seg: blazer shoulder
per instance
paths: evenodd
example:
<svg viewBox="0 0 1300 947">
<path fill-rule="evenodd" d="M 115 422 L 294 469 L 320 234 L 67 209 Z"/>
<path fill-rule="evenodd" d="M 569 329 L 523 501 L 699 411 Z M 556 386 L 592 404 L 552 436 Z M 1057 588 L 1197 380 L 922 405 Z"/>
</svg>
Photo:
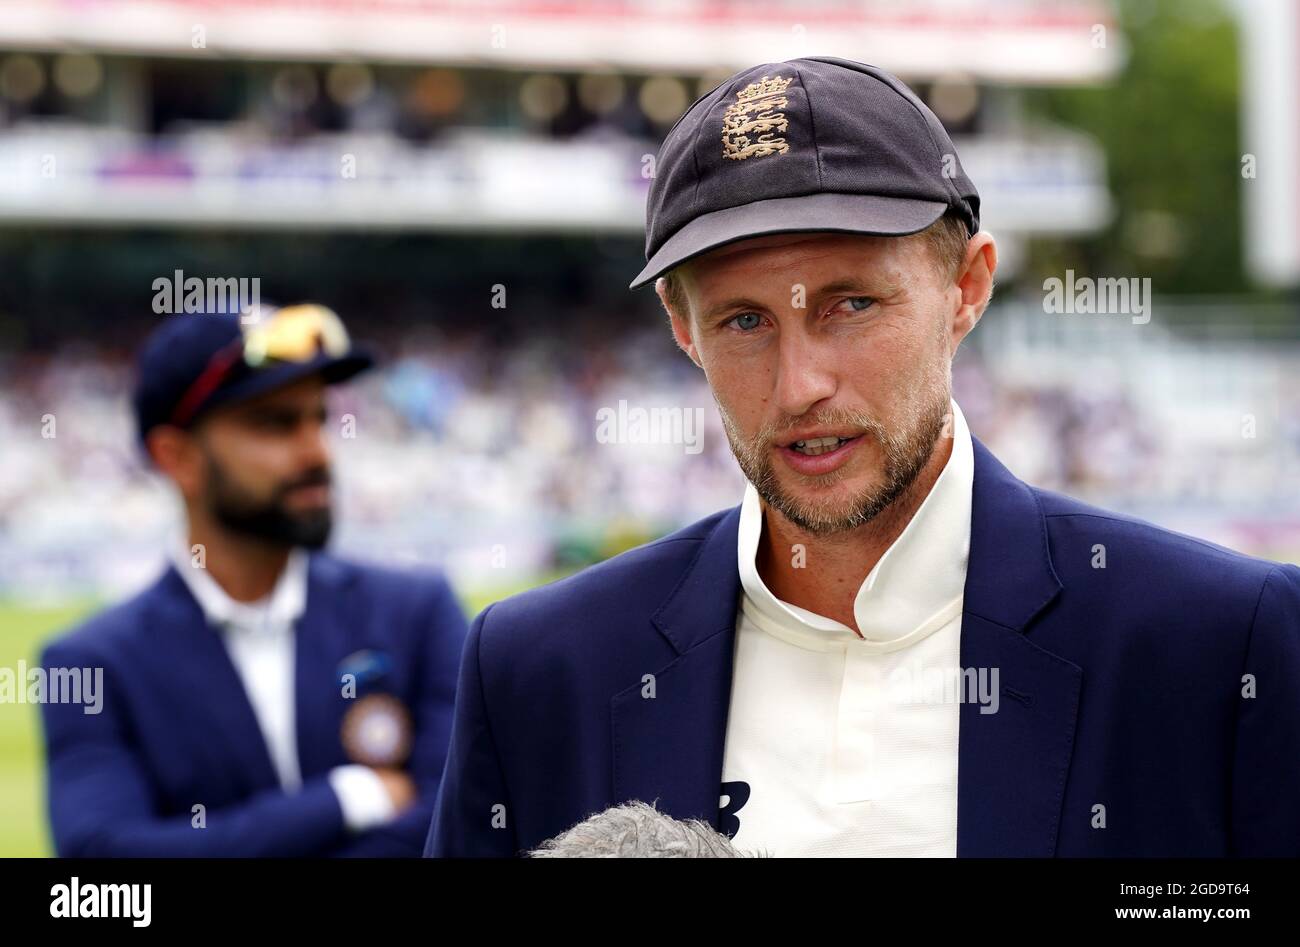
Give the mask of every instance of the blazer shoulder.
<svg viewBox="0 0 1300 947">
<path fill-rule="evenodd" d="M 140 638 L 148 624 L 148 614 L 157 602 L 169 594 L 166 587 L 167 573 L 165 570 L 153 583 L 126 599 L 96 612 L 70 628 L 58 633 L 46 641 L 42 648 L 41 662 L 47 666 L 53 664 L 85 663 L 90 660 L 105 662 Z"/>
<path fill-rule="evenodd" d="M 1235 588 L 1248 597 L 1259 594 L 1265 580 L 1282 564 L 1275 561 L 1243 553 L 1213 542 L 1158 525 L 1142 518 L 1098 507 L 1072 497 L 1031 486 L 1038 500 L 1047 524 L 1048 534 L 1055 548 L 1086 542 L 1089 550 L 1098 545 L 1106 547 L 1108 558 L 1114 549 L 1136 556 L 1141 566 L 1140 573 L 1146 582 L 1163 577 L 1179 588 L 1194 586 L 1223 590 Z M 1063 567 L 1063 556 L 1053 555 L 1058 571 Z M 1072 561 L 1090 562 L 1090 558 L 1072 557 Z"/>
<path fill-rule="evenodd" d="M 648 624 L 652 615 L 676 587 L 728 511 L 721 511 L 654 541 L 629 550 L 575 574 L 493 603 L 481 616 L 482 634 L 487 634 L 489 615 L 492 637 L 512 640 L 517 633 L 536 643 L 537 636 L 565 629 L 590 628 L 616 623 L 627 626 L 639 621 Z"/>
</svg>

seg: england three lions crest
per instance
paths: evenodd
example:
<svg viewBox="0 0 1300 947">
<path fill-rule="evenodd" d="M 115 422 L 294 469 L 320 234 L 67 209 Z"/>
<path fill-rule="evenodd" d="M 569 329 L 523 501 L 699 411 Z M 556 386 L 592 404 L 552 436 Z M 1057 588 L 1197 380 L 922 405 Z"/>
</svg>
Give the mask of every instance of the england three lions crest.
<svg viewBox="0 0 1300 947">
<path fill-rule="evenodd" d="M 742 160 L 747 158 L 786 153 L 790 147 L 787 141 L 777 135 L 788 130 L 788 121 L 782 110 L 789 104 L 784 92 L 793 79 L 789 78 L 763 76 L 760 81 L 751 84 L 736 94 L 737 101 L 726 109 L 723 119 L 723 154 L 726 158 Z"/>
</svg>

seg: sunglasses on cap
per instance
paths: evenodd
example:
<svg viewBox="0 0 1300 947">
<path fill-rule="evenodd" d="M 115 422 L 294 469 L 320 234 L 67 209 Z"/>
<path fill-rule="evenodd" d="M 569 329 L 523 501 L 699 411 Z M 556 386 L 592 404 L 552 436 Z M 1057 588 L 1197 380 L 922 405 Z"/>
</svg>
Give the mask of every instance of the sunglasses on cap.
<svg viewBox="0 0 1300 947">
<path fill-rule="evenodd" d="M 213 355 L 204 369 L 182 396 L 171 415 L 170 423 L 179 427 L 187 424 L 211 395 L 241 364 L 251 370 L 266 369 L 278 364 L 311 362 L 321 355 L 338 358 L 348 355 L 352 343 L 341 320 L 331 309 L 315 304 L 299 304 L 275 309 L 267 316 L 259 316 L 250 324 L 244 324 L 242 334 Z"/>
</svg>

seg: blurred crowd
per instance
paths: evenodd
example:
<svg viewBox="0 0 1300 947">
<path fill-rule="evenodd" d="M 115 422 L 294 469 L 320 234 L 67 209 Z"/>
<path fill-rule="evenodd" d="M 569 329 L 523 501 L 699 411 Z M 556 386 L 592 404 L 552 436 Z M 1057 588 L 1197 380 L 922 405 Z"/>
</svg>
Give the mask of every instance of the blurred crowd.
<svg viewBox="0 0 1300 947">
<path fill-rule="evenodd" d="M 666 333 L 650 333 L 617 346 L 590 342 L 573 349 L 556 340 L 534 339 L 504 348 L 482 332 L 451 335 L 429 331 L 410 335 L 390 352 L 381 370 L 331 392 L 337 425 L 334 447 L 339 504 L 338 542 L 379 559 L 437 561 L 469 571 L 498 570 L 500 578 L 540 573 L 592 561 L 736 501 L 741 484 L 703 382 L 687 359 L 674 356 Z M 130 586 L 147 576 L 176 521 L 177 509 L 157 478 L 148 471 L 132 430 L 128 399 L 133 369 L 129 358 L 78 347 L 44 357 L 0 358 L 0 441 L 6 445 L 0 471 L 0 573 L 9 592 L 83 587 L 90 593 Z M 637 406 L 699 411 L 706 422 L 700 452 L 687 455 L 684 443 L 598 442 L 596 414 L 604 406 L 616 411 L 621 400 Z"/>
<path fill-rule="evenodd" d="M 386 345 L 381 369 L 333 392 L 339 545 L 356 554 L 383 560 L 438 562 L 475 586 L 517 583 L 595 561 L 739 501 L 743 485 L 703 378 L 657 323 L 618 339 L 546 333 L 505 340 L 473 329 L 408 331 Z M 1274 419 L 1261 417 L 1258 439 L 1194 437 L 1167 424 L 1167 413 L 1123 384 L 1099 384 L 1091 370 L 1067 371 L 1068 357 L 1044 380 L 1024 382 L 975 348 L 963 347 L 954 364 L 954 389 L 973 432 L 1013 471 L 1031 483 L 1187 527 L 1208 528 L 1193 514 L 1214 514 L 1224 525 L 1208 527 L 1210 537 L 1282 555 L 1259 524 L 1293 529 L 1300 520 L 1289 487 L 1300 467 L 1300 429 L 1268 427 Z M 128 401 L 132 369 L 130 358 L 83 343 L 45 356 L 0 357 L 0 594 L 104 595 L 136 587 L 155 570 L 179 511 L 142 459 L 132 431 Z M 704 421 L 697 449 L 684 441 L 641 443 L 625 429 L 614 439 L 598 436 L 600 412 L 617 413 L 621 401 L 634 408 L 690 412 Z"/>
<path fill-rule="evenodd" d="M 188 213 L 206 213 L 247 193 L 292 205 L 296 197 L 343 193 L 366 207 L 371 224 L 380 212 L 402 217 L 402 201 L 375 209 L 375 194 L 392 196 L 394 190 L 456 218 L 488 201 L 509 205 L 522 197 L 519 183 L 569 175 L 603 183 L 605 191 L 591 197 L 575 187 L 567 198 L 600 220 L 602 212 L 618 223 L 641 206 L 645 183 L 641 159 L 692 100 L 721 77 L 712 75 L 695 83 L 671 77 L 629 77 L 607 71 L 573 75 L 488 72 L 471 76 L 450 68 L 381 67 L 358 63 L 308 64 L 192 63 L 146 60 L 129 69 L 121 63 L 73 53 L 52 57 L 17 52 L 0 60 L 0 198 L 18 202 L 38 196 L 63 202 L 76 214 L 92 213 L 83 206 L 89 194 L 121 193 L 122 207 L 140 214 L 141 185 L 166 188 L 200 204 Z M 544 219 L 563 219 L 563 204 L 548 205 L 546 189 L 533 187 Z M 54 168 L 40 164 L 49 155 L 59 156 Z M 337 224 L 336 206 L 322 209 Z M 148 206 L 148 213 L 166 215 L 167 209 Z"/>
</svg>

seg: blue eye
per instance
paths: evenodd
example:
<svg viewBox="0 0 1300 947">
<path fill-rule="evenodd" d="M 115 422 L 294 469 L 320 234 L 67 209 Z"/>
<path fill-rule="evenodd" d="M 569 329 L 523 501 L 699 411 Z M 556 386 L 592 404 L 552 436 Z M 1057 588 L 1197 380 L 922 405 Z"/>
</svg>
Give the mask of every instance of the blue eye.
<svg viewBox="0 0 1300 947">
<path fill-rule="evenodd" d="M 855 311 L 862 311 L 870 307 L 876 301 L 871 297 L 860 296 L 858 297 L 850 297 L 846 300 Z"/>
<path fill-rule="evenodd" d="M 758 327 L 761 323 L 761 317 L 757 313 L 747 312 L 737 316 L 732 320 L 735 325 L 743 331 L 747 331 Z"/>
</svg>

